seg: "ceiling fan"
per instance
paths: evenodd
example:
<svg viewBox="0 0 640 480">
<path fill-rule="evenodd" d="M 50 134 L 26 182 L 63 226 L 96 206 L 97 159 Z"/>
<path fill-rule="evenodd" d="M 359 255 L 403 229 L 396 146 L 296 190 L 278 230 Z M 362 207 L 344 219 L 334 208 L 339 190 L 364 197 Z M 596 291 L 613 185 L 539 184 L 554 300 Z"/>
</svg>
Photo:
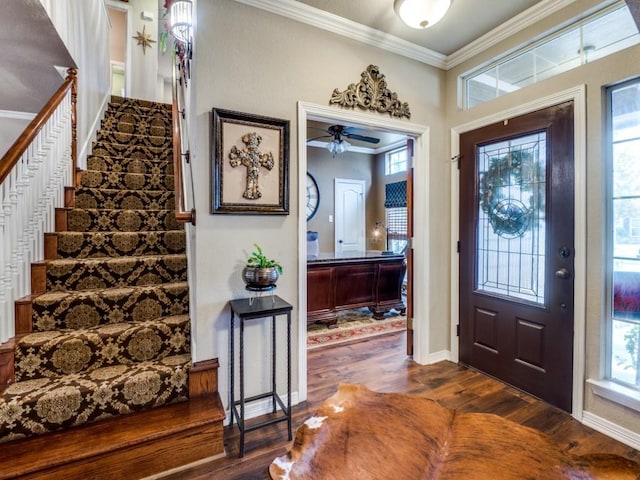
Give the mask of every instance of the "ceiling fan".
<svg viewBox="0 0 640 480">
<path fill-rule="evenodd" d="M 348 127 L 341 125 L 331 125 L 325 130 L 321 128 L 313 127 L 309 127 L 311 128 L 324 131 L 327 134 L 308 139 L 308 142 L 325 138 L 331 138 L 332 140 L 327 144 L 327 148 L 335 158 L 335 155 L 347 151 L 351 145 L 343 138 L 376 144 L 380 142 L 379 138 L 361 135 L 353 132 L 361 129 L 354 127 Z"/>
<path fill-rule="evenodd" d="M 331 137 L 338 142 L 342 141 L 342 137 L 347 137 L 345 138 L 376 144 L 380 142 L 380 139 L 368 136 L 360 135 L 352 132 L 361 129 L 354 127 L 348 127 L 341 125 L 331 125 L 326 130 L 327 135 L 324 135 L 309 139 L 308 141 L 318 140 L 318 139 Z M 309 127 L 318 130 L 325 130 L 317 127 Z"/>
</svg>

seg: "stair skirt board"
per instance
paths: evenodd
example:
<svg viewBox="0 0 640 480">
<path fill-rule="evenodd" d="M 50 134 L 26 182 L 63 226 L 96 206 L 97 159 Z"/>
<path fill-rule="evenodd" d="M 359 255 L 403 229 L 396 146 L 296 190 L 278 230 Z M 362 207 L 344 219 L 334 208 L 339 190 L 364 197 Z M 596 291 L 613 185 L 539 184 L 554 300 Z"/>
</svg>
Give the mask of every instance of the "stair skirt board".
<svg viewBox="0 0 640 480">
<path fill-rule="evenodd" d="M 224 413 L 217 390 L 217 360 L 191 366 L 185 226 L 175 221 L 170 105 L 112 97 L 85 171 L 77 173 L 78 187 L 65 190 L 65 208 L 56 210 L 56 232 L 45 234 L 45 261 L 32 264 L 32 295 L 16 302 L 16 337 L 0 349 L 0 478 L 60 478 L 61 472 L 68 478 L 136 478 L 223 453 L 222 424 Z"/>
</svg>

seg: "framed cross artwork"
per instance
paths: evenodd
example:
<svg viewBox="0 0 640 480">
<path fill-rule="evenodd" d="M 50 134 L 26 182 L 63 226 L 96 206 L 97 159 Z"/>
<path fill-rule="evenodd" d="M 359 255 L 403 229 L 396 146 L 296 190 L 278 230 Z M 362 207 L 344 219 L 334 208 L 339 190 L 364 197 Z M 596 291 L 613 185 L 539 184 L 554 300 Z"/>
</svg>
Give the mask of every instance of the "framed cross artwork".
<svg viewBox="0 0 640 480">
<path fill-rule="evenodd" d="M 279 119 L 215 108 L 212 111 L 212 172 L 211 213 L 220 214 L 268 214 L 285 215 L 289 214 L 289 120 Z"/>
</svg>

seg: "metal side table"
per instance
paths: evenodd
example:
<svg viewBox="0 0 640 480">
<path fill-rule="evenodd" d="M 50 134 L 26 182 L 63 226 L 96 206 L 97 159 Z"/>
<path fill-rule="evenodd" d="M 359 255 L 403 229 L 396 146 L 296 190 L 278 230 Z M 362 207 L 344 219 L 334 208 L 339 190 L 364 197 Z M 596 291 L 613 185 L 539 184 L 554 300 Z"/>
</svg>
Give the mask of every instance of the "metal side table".
<svg viewBox="0 0 640 480">
<path fill-rule="evenodd" d="M 288 439 L 292 441 L 291 396 L 291 317 L 292 305 L 283 300 L 276 295 L 266 297 L 246 298 L 229 301 L 231 311 L 230 326 L 230 404 L 231 416 L 230 423 L 232 427 L 235 416 L 240 432 L 240 457 L 244 457 L 245 445 L 245 433 L 286 420 L 288 425 Z M 272 317 L 272 334 L 271 391 L 245 398 L 244 358 L 244 321 Z M 276 316 L 286 315 L 287 323 L 287 403 L 286 407 L 276 390 Z M 267 398 L 271 398 L 273 406 L 273 414 L 275 414 L 279 404 L 282 414 L 262 422 L 249 425 L 245 425 L 245 403 Z M 235 347 L 234 334 L 236 317 L 238 317 L 240 326 L 239 350 L 239 400 L 235 401 Z"/>
</svg>

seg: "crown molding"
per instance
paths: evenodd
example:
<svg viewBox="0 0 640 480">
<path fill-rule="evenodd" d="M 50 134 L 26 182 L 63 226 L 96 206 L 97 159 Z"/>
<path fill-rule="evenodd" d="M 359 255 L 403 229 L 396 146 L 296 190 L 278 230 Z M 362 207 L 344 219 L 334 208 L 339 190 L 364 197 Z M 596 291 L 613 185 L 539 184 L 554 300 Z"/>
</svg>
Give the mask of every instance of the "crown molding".
<svg viewBox="0 0 640 480">
<path fill-rule="evenodd" d="M 378 30 L 293 0 L 234 0 L 237 2 L 257 8 L 295 20 L 378 48 L 442 69 L 446 67 L 446 56 L 437 52 L 415 44 Z"/>
<path fill-rule="evenodd" d="M 543 0 L 500 25 L 476 40 L 447 56 L 397 37 L 294 0 L 234 0 L 237 2 L 263 10 L 355 40 L 447 71 L 470 59 L 518 32 L 538 22 L 575 2 L 577 0 Z M 601 5 L 615 3 L 615 0 L 604 0 Z"/>
</svg>

